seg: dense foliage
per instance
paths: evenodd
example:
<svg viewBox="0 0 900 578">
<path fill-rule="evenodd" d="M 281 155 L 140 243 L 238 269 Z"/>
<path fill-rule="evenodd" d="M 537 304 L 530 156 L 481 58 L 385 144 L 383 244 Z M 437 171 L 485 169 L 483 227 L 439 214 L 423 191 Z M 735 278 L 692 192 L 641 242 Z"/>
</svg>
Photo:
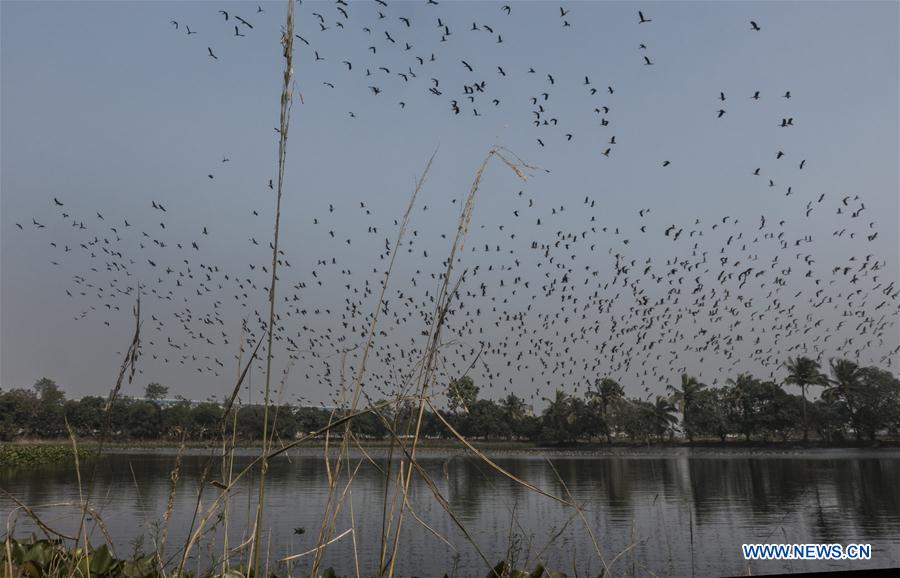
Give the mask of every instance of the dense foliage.
<svg viewBox="0 0 900 578">
<path fill-rule="evenodd" d="M 460 434 L 473 439 L 514 440 L 564 444 L 585 441 L 662 441 L 680 437 L 711 440 L 782 441 L 808 438 L 810 430 L 821 440 L 835 442 L 849 439 L 874 440 L 879 436 L 896 435 L 900 426 L 900 379 L 877 367 L 863 367 L 844 359 L 831 360 L 827 376 L 816 361 L 803 357 L 787 361 L 784 385 L 800 387 L 800 396 L 785 390 L 783 385 L 741 373 L 719 387 L 709 387 L 690 375 L 681 375 L 677 384 L 668 386 L 670 396 L 657 396 L 651 400 L 625 397 L 624 388 L 611 378 L 600 378 L 584 397 L 556 390 L 539 413 L 514 393 L 499 400 L 479 399 L 479 389 L 467 376 L 451 383 L 447 407 L 439 416 L 425 411 L 421 433 L 428 438 L 452 438 L 444 419 Z M 192 441 L 219 438 L 222 409 L 216 402 L 194 402 L 184 399 L 164 400 L 168 388 L 155 383 L 148 384 L 144 398 L 118 398 L 106 412 L 107 399 L 92 396 L 67 401 L 64 392 L 51 380 L 43 378 L 31 389 L 0 390 L 0 439 L 66 437 L 66 423 L 79 437 L 98 437 L 105 430 L 110 439 L 176 439 L 183 435 Z M 342 415 L 341 410 L 283 405 L 269 411 L 269 430 L 282 440 L 320 430 Z M 353 433 L 364 439 L 388 438 L 387 422 L 398 435 L 408 435 L 419 411 L 413 401 L 383 407 L 380 416 L 370 412 L 353 419 Z M 238 407 L 235 415 L 227 420 L 241 440 L 259 440 L 263 433 L 264 408 L 256 405 Z"/>
</svg>

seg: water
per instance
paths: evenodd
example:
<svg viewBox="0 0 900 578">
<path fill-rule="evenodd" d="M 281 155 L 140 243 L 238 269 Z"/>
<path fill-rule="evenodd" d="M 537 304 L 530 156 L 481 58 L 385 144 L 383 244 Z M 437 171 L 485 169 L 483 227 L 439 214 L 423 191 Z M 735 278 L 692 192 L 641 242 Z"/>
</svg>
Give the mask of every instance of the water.
<svg viewBox="0 0 900 578">
<path fill-rule="evenodd" d="M 555 496 L 571 495 L 584 506 L 584 521 L 574 510 L 521 487 L 472 458 L 437 450 L 422 454 L 421 463 L 458 518 L 488 559 L 495 563 L 513 551 L 522 567 L 538 559 L 571 575 L 597 575 L 603 566 L 584 522 L 588 524 L 613 575 L 712 576 L 900 566 L 900 449 L 783 451 L 653 449 L 592 455 L 510 454 L 496 456 L 497 464 Z M 140 537 L 149 551 L 166 507 L 175 455 L 171 450 L 129 451 L 108 455 L 98 464 L 93 499 L 120 555 L 128 555 Z M 326 471 L 320 452 L 306 450 L 272 461 L 268 477 L 264 538 L 269 562 L 313 548 L 327 494 Z M 484 576 L 487 566 L 422 481 L 413 480 L 411 507 L 430 530 L 410 515 L 405 518 L 397 569 L 401 576 L 439 576 L 456 568 L 456 576 Z M 79 500 L 76 478 L 72 466 L 50 466 L 37 469 L 0 471 L 0 485 L 39 512 L 48 525 L 72 533 L 79 523 L 76 508 L 51 504 Z M 363 461 L 337 522 L 335 536 L 350 527 L 352 501 L 357 555 L 363 575 L 373 574 L 380 548 L 385 482 L 377 467 L 354 454 L 351 467 Z M 783 561 L 745 562 L 740 555 L 741 543 L 872 543 L 872 561 L 787 562 Z M 169 530 L 170 543 L 183 542 L 191 522 L 198 481 L 208 453 L 194 450 L 185 456 Z M 241 482 L 231 501 L 230 545 L 240 544 L 251 524 L 256 496 L 254 478 Z M 355 573 L 353 536 L 349 534 L 329 547 L 324 564 L 351 575 Z M 35 526 L 7 498 L 0 496 L 0 516 L 14 521 L 16 536 L 32 531 Z M 221 553 L 221 531 L 206 536 L 192 567 L 203 567 Z M 292 565 L 295 576 L 308 570 L 309 556 Z M 236 471 L 251 461 L 252 453 L 238 452 Z M 385 466 L 386 454 L 376 449 L 371 455 L 380 468 Z M 204 506 L 218 492 L 210 486 L 203 499 Z M 451 547 L 431 532 L 445 536 Z M 550 458 L 559 478 L 545 459 Z M 95 530 L 95 543 L 103 536 Z"/>
</svg>

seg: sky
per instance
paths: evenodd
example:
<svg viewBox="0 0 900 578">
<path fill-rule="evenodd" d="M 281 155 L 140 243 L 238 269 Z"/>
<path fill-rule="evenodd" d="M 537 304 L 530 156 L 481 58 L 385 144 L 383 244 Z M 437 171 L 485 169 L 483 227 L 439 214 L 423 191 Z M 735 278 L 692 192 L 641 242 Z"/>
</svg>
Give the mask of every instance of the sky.
<svg viewBox="0 0 900 578">
<path fill-rule="evenodd" d="M 780 361 L 804 352 L 823 361 L 840 354 L 898 371 L 897 287 L 900 268 L 899 5 L 895 2 L 511 2 L 442 2 L 303 3 L 297 7 L 293 102 L 281 220 L 282 265 L 279 270 L 276 369 L 285 401 L 332 402 L 357 366 L 366 331 L 407 201 L 433 152 L 434 162 L 419 196 L 387 290 L 388 301 L 366 383 L 375 399 L 395 390 L 414 369 L 463 201 L 490 146 L 501 145 L 529 166 L 525 182 L 495 158 L 488 166 L 476 197 L 473 222 L 453 276 L 466 272 L 446 333 L 440 386 L 472 366 L 472 375 L 489 397 L 514 392 L 536 403 L 559 387 L 582 393 L 597 376 L 613 375 L 632 396 L 662 394 L 683 370 L 720 384 L 740 370 L 781 379 Z M 286 4 L 279 2 L 1 2 L 0 13 L 0 388 L 28 387 L 44 375 L 57 381 L 72 398 L 109 392 L 133 330 L 131 311 L 138 282 L 144 287 L 141 361 L 126 394 L 140 395 L 146 382 L 157 381 L 191 400 L 223 395 L 233 387 L 243 319 L 256 340 L 266 316 L 275 194 L 267 185 L 276 172 L 278 111 L 282 69 L 280 38 Z M 256 364 L 243 399 L 258 400 L 261 368 Z M 737 275 L 753 266 L 744 287 Z"/>
</svg>

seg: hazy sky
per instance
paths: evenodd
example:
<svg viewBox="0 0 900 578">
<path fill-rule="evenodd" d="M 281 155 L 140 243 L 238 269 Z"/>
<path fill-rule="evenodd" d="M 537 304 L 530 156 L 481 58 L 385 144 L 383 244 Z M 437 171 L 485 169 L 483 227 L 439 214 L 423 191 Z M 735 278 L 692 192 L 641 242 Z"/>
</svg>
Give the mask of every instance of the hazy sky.
<svg viewBox="0 0 900 578">
<path fill-rule="evenodd" d="M 432 152 L 438 151 L 389 286 L 382 355 L 373 365 L 373 381 L 394 379 L 413 364 L 396 356 L 424 343 L 424 313 L 399 297 L 412 297 L 429 312 L 464 195 L 490 145 L 501 144 L 536 167 L 524 183 L 499 162 L 489 166 L 478 194 L 472 228 L 456 273 L 469 269 L 447 339 L 447 377 L 461 372 L 484 342 L 486 348 L 473 375 L 492 395 L 579 386 L 606 372 L 622 380 L 628 394 L 662 393 L 682 368 L 719 383 L 743 368 L 766 376 L 801 344 L 822 359 L 860 349 L 859 360 L 898 370 L 896 302 L 900 251 L 898 2 L 599 2 L 561 3 L 503 3 L 441 1 L 437 7 L 423 2 L 349 3 L 343 16 L 334 2 L 302 2 L 297 14 L 295 49 L 295 90 L 280 240 L 290 266 L 279 270 L 279 326 L 303 353 L 287 374 L 285 398 L 328 399 L 340 368 L 339 348 L 356 346 L 383 277 L 385 238 L 393 245 L 409 194 Z M 138 280 L 145 286 L 142 371 L 125 393 L 139 394 L 148 381 L 159 381 L 193 400 L 231 390 L 242 317 L 259 336 L 256 312 L 265 314 L 274 200 L 267 181 L 275 175 L 284 3 L 228 2 L 1 2 L 2 47 L 0 377 L 4 390 L 51 376 L 73 397 L 109 391 L 132 330 L 130 311 Z M 754 267 L 750 286 L 739 289 L 737 262 Z M 856 327 L 861 321 L 882 329 L 878 339 Z M 684 234 L 677 242 L 665 233 L 672 224 Z M 358 360 L 358 349 L 347 356 L 348 374 Z M 774 337 L 773 322 L 794 335 Z M 724 255 L 731 280 L 719 279 Z M 616 254 L 629 270 L 616 276 Z M 280 376 L 287 363 L 284 354 L 275 363 Z M 341 318 L 355 304 L 360 316 Z M 638 23 L 638 9 L 653 22 Z"/>
</svg>

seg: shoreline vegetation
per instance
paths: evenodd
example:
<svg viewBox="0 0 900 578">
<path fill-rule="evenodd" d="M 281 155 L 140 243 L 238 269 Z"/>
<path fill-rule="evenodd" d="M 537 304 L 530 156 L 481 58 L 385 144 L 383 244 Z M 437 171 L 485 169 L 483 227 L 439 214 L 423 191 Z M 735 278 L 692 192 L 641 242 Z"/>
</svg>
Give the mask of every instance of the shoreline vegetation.
<svg viewBox="0 0 900 578">
<path fill-rule="evenodd" d="M 27 540 L 6 539 L 0 554 L 0 578 L 23 576 L 30 578 L 39 578 L 45 576 L 77 576 L 83 578 L 167 578 L 167 574 L 160 570 L 160 563 L 156 554 L 135 553 L 131 558 L 117 558 L 106 544 L 87 552 L 82 548 L 67 548 L 60 540 L 40 539 L 33 536 Z M 566 578 L 566 574 L 547 570 L 539 563 L 531 570 L 514 569 L 507 561 L 501 561 L 486 574 L 487 578 L 540 578 L 545 575 L 549 578 Z M 220 573 L 207 574 L 208 578 L 251 578 L 254 574 L 241 569 L 233 569 Z M 316 578 L 349 578 L 344 574 L 338 574 L 332 567 L 323 570 Z M 179 578 L 193 578 L 198 575 L 187 569 Z M 281 574 L 269 573 L 267 578 L 280 578 Z M 450 574 L 445 573 L 443 578 L 449 578 Z M 71 574 L 65 574 L 69 569 Z"/>
<path fill-rule="evenodd" d="M 814 359 L 799 357 L 783 364 L 788 373 L 781 384 L 743 373 L 714 388 L 685 373 L 667 389 L 669 395 L 656 395 L 653 401 L 625 395 L 625 388 L 611 377 L 599 378 L 583 397 L 557 389 L 538 414 L 532 403 L 512 393 L 499 400 L 480 398 L 480 387 L 467 375 L 452 381 L 446 391 L 446 407 L 418 407 L 413 399 L 379 400 L 361 409 L 348 406 L 332 408 L 283 404 L 269 406 L 167 398 L 169 387 L 148 382 L 142 398 L 86 396 L 74 401 L 52 379 L 42 378 L 31 388 L 0 389 L 0 443 L 21 440 L 67 440 L 74 437 L 84 444 L 101 439 L 110 446 L 158 445 L 221 446 L 223 420 L 230 415 L 231 443 L 237 446 L 274 447 L 303 439 L 311 445 L 327 438 L 372 446 L 394 444 L 394 437 L 416 439 L 425 447 L 462 447 L 467 439 L 488 450 L 510 444 L 516 448 L 641 447 L 655 444 L 726 447 L 853 447 L 895 443 L 900 437 L 900 378 L 878 367 L 863 367 L 845 359 L 831 359 L 828 376 Z M 332 429 L 329 424 L 346 419 L 351 428 Z M 817 399 L 809 400 L 812 386 L 821 388 Z M 801 395 L 789 393 L 785 387 L 799 386 Z M 402 426 L 392 432 L 390 422 Z"/>
<path fill-rule="evenodd" d="M 815 440 L 767 440 L 749 441 L 734 439 L 724 441 L 712 439 L 696 439 L 692 441 L 679 438 L 645 443 L 625 440 L 607 441 L 586 441 L 552 444 L 542 444 L 524 440 L 469 440 L 481 452 L 495 456 L 532 454 L 538 456 L 549 455 L 568 456 L 641 455 L 652 450 L 678 448 L 696 450 L 719 450 L 727 452 L 762 451 L 792 451 L 838 449 L 900 449 L 900 436 L 873 440 L 847 440 L 837 441 Z M 64 439 L 19 439 L 9 442 L 0 442 L 0 467 L 11 468 L 33 467 L 53 463 L 74 464 L 74 455 L 71 441 Z M 221 444 L 214 440 L 177 442 L 172 439 L 151 439 L 104 442 L 103 452 L 122 453 L 131 450 L 173 452 L 189 450 L 221 449 Z M 464 445 L 453 439 L 424 439 L 419 442 L 420 450 L 430 452 L 474 454 Z M 99 455 L 100 443 L 94 439 L 78 443 L 78 459 L 83 462 Z M 365 450 L 391 450 L 391 440 L 371 440 L 359 439 L 354 443 Z M 330 445 L 334 452 L 333 442 L 323 439 L 311 439 L 302 448 L 319 452 Z M 233 446 L 233 450 L 259 450 L 263 446 L 259 440 L 239 442 Z"/>
</svg>

